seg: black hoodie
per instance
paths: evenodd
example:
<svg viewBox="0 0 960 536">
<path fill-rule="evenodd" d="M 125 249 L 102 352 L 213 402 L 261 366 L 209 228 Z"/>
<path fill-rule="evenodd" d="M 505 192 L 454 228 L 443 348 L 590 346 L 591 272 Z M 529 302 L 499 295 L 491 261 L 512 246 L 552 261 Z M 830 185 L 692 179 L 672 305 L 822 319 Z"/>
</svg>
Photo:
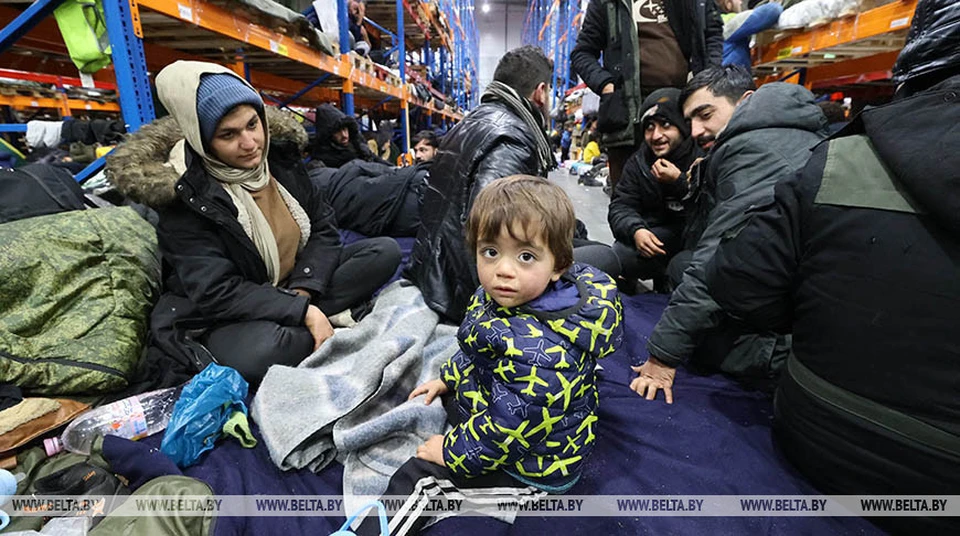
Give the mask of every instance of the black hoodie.
<svg viewBox="0 0 960 536">
<path fill-rule="evenodd" d="M 342 112 L 331 104 L 323 104 L 316 109 L 315 125 L 316 132 L 312 155 L 314 159 L 321 161 L 327 167 L 338 168 L 355 159 L 383 164 L 389 164 L 372 153 L 361 135 L 356 121 Z M 340 145 L 333 141 L 333 134 L 345 126 L 349 129 L 349 142 L 347 146 Z"/>
</svg>

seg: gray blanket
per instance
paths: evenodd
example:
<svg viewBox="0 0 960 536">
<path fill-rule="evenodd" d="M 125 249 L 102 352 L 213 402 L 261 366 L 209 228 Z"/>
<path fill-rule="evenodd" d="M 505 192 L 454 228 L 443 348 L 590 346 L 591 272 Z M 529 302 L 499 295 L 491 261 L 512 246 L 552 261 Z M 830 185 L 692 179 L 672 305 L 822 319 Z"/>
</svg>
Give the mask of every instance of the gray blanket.
<svg viewBox="0 0 960 536">
<path fill-rule="evenodd" d="M 340 331 L 297 367 L 274 366 L 269 369 L 252 404 L 251 415 L 258 425 L 274 463 L 284 470 L 304 468 L 319 471 L 339 456 L 344 465 L 344 495 L 346 512 L 352 512 L 361 506 L 361 496 L 378 496 L 385 491 L 390 475 L 409 458 L 416 455 L 416 447 L 432 435 L 443 433 L 446 417 L 439 400 L 425 407 L 422 396 L 411 402 L 406 398 L 418 384 L 439 377 L 439 366 L 457 350 L 456 327 L 438 324 L 438 316 L 424 304 L 420 291 L 408 282 L 399 281 L 386 288 L 378 298 L 372 313 L 351 329 Z"/>
</svg>

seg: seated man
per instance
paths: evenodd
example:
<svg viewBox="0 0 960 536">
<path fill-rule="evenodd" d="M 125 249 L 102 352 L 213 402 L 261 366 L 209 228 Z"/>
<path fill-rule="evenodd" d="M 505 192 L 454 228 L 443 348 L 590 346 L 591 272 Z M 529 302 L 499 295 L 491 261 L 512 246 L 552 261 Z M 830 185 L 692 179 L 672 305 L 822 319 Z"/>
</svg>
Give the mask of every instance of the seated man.
<svg viewBox="0 0 960 536">
<path fill-rule="evenodd" d="M 906 44 L 894 68 L 894 82 L 902 84 L 893 103 L 863 111 L 841 136 L 819 145 L 802 171 L 777 185 L 775 197 L 736 237 L 720 245 L 705 274 L 710 294 L 725 311 L 757 330 L 791 330 L 794 347 L 777 392 L 773 429 L 785 456 L 826 495 L 950 495 L 960 488 L 960 334 L 960 241 L 959 152 L 947 149 L 960 145 L 960 108 L 955 100 L 960 89 L 960 4 L 952 0 L 920 0 Z M 958 517 L 927 517 L 916 511 L 913 517 L 879 517 L 871 520 L 894 534 L 960 534 Z"/>
<path fill-rule="evenodd" d="M 536 46 L 525 46 L 507 52 L 497 65 L 493 80 L 484 91 L 480 105 L 472 110 L 444 136 L 424 192 L 421 210 L 421 225 L 405 275 L 419 287 L 428 306 L 447 320 L 459 323 L 473 293 L 479 284 L 473 259 L 464 242 L 464 225 L 475 198 L 483 188 L 496 179 L 517 174 L 544 176 L 557 165 L 546 134 L 553 69 L 552 62 Z"/>
<path fill-rule="evenodd" d="M 655 91 L 644 100 L 641 109 L 641 124 L 644 140 L 639 150 L 627 161 L 610 203 L 608 214 L 608 222 L 616 240 L 613 247 L 622 264 L 621 276 L 627 279 L 653 279 L 657 289 L 665 289 L 664 276 L 669 261 L 680 249 L 686 211 L 683 201 L 688 189 L 686 174 L 696 158 L 702 154 L 693 139 L 679 106 L 680 89 L 666 88 Z"/>
<path fill-rule="evenodd" d="M 439 144 L 439 140 L 435 132 L 431 130 L 422 130 L 411 140 L 417 164 L 432 162 L 436 155 Z"/>
<path fill-rule="evenodd" d="M 630 387 L 652 400 L 659 388 L 664 388 L 668 403 L 672 402 L 672 384 L 676 366 L 689 362 L 742 377 L 751 376 L 767 378 L 776 374 L 785 361 L 789 346 L 789 337 L 747 329 L 727 317 L 712 299 L 703 275 L 703 267 L 712 257 L 722 237 L 735 234 L 749 217 L 749 210 L 770 202 L 776 182 L 807 162 L 812 147 L 826 136 L 826 120 L 809 91 L 795 84 L 770 83 L 755 91 L 752 73 L 740 66 L 707 69 L 694 77 L 681 94 L 680 102 L 685 116 L 691 120 L 691 134 L 703 149 L 711 151 L 694 173 L 696 201 L 686 227 L 684 239 L 686 251 L 676 256 L 667 271 L 680 262 L 687 266 L 667 308 L 648 341 L 649 360 L 636 370 L 639 374 Z"/>
<path fill-rule="evenodd" d="M 315 116 L 316 136 L 313 148 L 312 157 L 321 162 L 327 167 L 338 168 L 350 161 L 356 159 L 384 164 L 389 164 L 372 152 L 361 136 L 355 119 L 346 115 L 331 104 L 323 104 L 317 108 Z"/>
</svg>

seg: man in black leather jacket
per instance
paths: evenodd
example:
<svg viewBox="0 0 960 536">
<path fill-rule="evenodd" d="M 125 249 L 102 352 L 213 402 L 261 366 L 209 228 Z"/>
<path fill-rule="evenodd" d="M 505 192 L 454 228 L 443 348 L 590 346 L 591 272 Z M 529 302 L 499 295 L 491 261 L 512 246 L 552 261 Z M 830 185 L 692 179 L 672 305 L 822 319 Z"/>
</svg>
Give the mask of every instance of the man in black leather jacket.
<svg viewBox="0 0 960 536">
<path fill-rule="evenodd" d="M 422 291 L 427 305 L 447 320 L 460 323 L 469 299 L 479 285 L 473 259 L 464 241 L 464 227 L 473 201 L 480 190 L 495 179 L 518 174 L 545 176 L 556 164 L 544 130 L 549 112 L 551 89 L 552 63 L 537 46 L 525 46 L 509 51 L 498 63 L 494 77 L 481 98 L 481 104 L 445 135 L 433 163 L 421 204 L 421 226 L 405 276 L 415 282 Z"/>
</svg>

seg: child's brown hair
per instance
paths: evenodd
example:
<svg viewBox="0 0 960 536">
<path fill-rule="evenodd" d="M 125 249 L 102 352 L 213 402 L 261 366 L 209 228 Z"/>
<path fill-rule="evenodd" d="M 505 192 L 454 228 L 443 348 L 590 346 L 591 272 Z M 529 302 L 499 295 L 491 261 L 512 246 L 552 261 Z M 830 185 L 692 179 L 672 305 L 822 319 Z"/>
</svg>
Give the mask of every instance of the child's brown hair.
<svg viewBox="0 0 960 536">
<path fill-rule="evenodd" d="M 565 192 L 558 186 L 542 178 L 526 175 L 515 175 L 495 180 L 481 190 L 474 202 L 467 223 L 467 243 L 471 253 L 475 255 L 478 242 L 495 240 L 504 228 L 514 239 L 521 240 L 525 238 L 514 235 L 514 224 L 518 224 L 529 235 L 542 237 L 555 259 L 554 270 L 559 271 L 569 268 L 573 263 L 573 237 L 576 224 L 573 206 Z"/>
</svg>

